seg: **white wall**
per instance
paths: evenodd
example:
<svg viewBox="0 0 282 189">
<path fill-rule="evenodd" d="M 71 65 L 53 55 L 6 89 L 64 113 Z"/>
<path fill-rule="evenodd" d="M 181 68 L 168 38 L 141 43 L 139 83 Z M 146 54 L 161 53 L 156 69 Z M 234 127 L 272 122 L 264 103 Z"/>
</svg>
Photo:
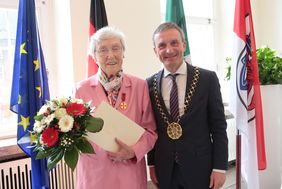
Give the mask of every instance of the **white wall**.
<svg viewBox="0 0 282 189">
<path fill-rule="evenodd" d="M 62 94 L 70 95 L 72 87 L 74 83 L 86 77 L 87 45 L 89 21 L 90 0 L 79 1 L 75 0 L 47 0 L 41 10 L 41 18 L 44 22 L 40 24 L 41 34 L 41 38 L 50 80 L 50 91 L 53 96 L 64 95 Z M 145 78 L 159 69 L 161 65 L 153 53 L 152 46 L 151 36 L 156 26 L 161 22 L 160 7 L 160 0 L 123 0 L 122 2 L 115 0 L 105 0 L 105 3 L 109 24 L 118 27 L 125 33 L 126 37 L 127 48 L 125 54 L 124 71 Z M 281 22 L 282 12 L 278 10 L 282 5 L 282 0 L 251 0 L 252 6 L 255 32 L 257 47 L 266 44 L 282 53 L 282 24 Z M 216 59 L 218 73 L 222 82 L 226 72 L 225 67 L 226 67 L 225 58 L 232 55 L 233 38 L 232 34 L 233 28 L 233 21 L 235 0 L 229 1 L 228 3 L 223 0 L 218 0 L 215 4 L 215 39 Z M 224 83 L 223 85 L 223 91 L 225 91 Z"/>
<path fill-rule="evenodd" d="M 281 17 L 282 19 L 282 13 L 281 9 L 282 5 L 282 1 L 280 0 L 252 0 L 253 16 L 254 25 L 256 41 L 256 46 L 259 47 L 263 45 L 266 45 L 277 50 L 278 52 L 282 53 L 282 22 Z"/>
<path fill-rule="evenodd" d="M 161 65 L 158 61 L 154 54 L 153 50 L 152 35 L 155 28 L 159 25 L 161 21 L 160 8 L 160 0 L 124 0 L 121 4 L 121 1 L 113 0 L 105 0 L 105 4 L 108 17 L 108 21 L 109 25 L 113 25 L 119 28 L 124 32 L 126 36 L 126 41 L 127 47 L 125 54 L 124 67 L 124 71 L 138 76 L 142 78 L 146 78 L 160 68 Z"/>
<path fill-rule="evenodd" d="M 90 0 L 76 1 L 78 0 L 47 0 L 42 7 L 41 17 L 43 21 L 40 26 L 42 31 L 42 39 L 46 64 L 49 71 L 50 85 L 50 91 L 52 96 L 70 95 L 74 83 L 86 78 L 87 68 L 87 50 L 89 23 Z M 124 32 L 126 37 L 126 47 L 124 65 L 123 67 L 125 72 L 138 76 L 144 79 L 158 70 L 161 66 L 153 52 L 153 47 L 151 37 L 154 30 L 161 21 L 160 10 L 160 1 L 142 0 L 143 1 L 123 0 L 122 2 L 115 0 L 105 0 L 105 3 L 109 25 L 115 26 Z"/>
<path fill-rule="evenodd" d="M 235 7 L 235 0 L 228 0 L 230 1 L 223 0 L 219 0 L 214 3 L 214 10 L 215 28 L 214 26 L 215 32 L 215 59 L 217 66 L 217 72 L 220 82 L 221 86 L 221 90 L 224 102 L 228 102 L 229 100 L 229 92 L 230 82 L 224 79 L 227 72 L 227 66 L 226 61 L 225 61 L 227 57 L 232 57 L 233 43 L 234 36 L 233 33 L 234 13 Z"/>
<path fill-rule="evenodd" d="M 49 86 L 51 96 L 67 96 L 71 95 L 73 83 L 74 83 L 73 68 L 74 55 L 72 47 L 75 46 L 73 43 L 72 35 L 70 11 L 70 0 L 49 0 L 47 1 L 42 1 L 45 3 L 40 5 L 40 23 L 39 23 L 41 39 L 46 66 L 48 70 Z M 36 1 L 37 5 L 41 3 L 40 1 Z"/>
</svg>

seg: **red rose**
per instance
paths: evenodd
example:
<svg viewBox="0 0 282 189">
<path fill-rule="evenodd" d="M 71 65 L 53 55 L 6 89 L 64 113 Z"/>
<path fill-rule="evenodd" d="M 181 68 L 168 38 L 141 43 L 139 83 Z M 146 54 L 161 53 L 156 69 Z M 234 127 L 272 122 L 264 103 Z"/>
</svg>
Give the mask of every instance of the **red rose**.
<svg viewBox="0 0 282 189">
<path fill-rule="evenodd" d="M 71 103 L 66 106 L 66 110 L 68 114 L 74 117 L 78 117 L 77 116 L 85 114 L 87 111 L 86 107 L 82 104 L 75 103 Z"/>
<path fill-rule="evenodd" d="M 59 136 L 59 131 L 53 128 L 49 128 L 45 129 L 42 133 L 42 139 L 43 143 L 47 145 L 49 147 L 51 147 L 57 143 Z"/>
</svg>

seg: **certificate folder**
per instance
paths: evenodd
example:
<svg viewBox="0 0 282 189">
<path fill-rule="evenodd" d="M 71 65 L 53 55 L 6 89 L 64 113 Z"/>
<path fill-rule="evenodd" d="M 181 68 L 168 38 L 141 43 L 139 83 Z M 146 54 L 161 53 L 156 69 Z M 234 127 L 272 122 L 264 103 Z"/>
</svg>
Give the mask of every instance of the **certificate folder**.
<svg viewBox="0 0 282 189">
<path fill-rule="evenodd" d="M 115 152 L 117 152 L 119 147 L 115 140 L 116 137 L 128 145 L 132 145 L 136 143 L 144 132 L 144 128 L 143 128 L 114 108 L 105 102 L 101 102 L 101 103 L 95 111 L 95 117 L 101 117 L 104 121 L 103 129 L 99 132 L 95 133 L 88 132 L 87 134 L 89 139 L 105 150 Z"/>
</svg>

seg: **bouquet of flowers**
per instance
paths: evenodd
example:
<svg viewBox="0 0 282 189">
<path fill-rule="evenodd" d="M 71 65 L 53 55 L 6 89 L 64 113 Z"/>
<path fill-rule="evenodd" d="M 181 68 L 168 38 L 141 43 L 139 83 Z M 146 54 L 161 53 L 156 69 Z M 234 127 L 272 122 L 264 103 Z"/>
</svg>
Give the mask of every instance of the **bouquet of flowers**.
<svg viewBox="0 0 282 189">
<path fill-rule="evenodd" d="M 101 130 L 103 126 L 103 119 L 91 116 L 91 109 L 89 104 L 85 103 L 80 99 L 72 98 L 59 98 L 52 100 L 43 105 L 35 117 L 34 116 L 35 121 L 32 133 L 35 137 L 35 146 L 34 150 L 37 154 L 36 159 L 48 158 L 47 164 L 48 170 L 52 169 L 64 156 L 65 163 L 74 171 L 79 157 L 79 153 L 95 153 L 93 147 L 86 138 L 87 132 L 97 132 Z"/>
</svg>

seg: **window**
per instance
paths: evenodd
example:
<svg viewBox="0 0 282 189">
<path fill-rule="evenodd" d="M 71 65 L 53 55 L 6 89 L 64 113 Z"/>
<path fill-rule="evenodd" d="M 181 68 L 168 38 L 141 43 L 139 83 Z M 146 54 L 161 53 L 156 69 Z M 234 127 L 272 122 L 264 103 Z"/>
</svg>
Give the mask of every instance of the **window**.
<svg viewBox="0 0 282 189">
<path fill-rule="evenodd" d="M 17 114 L 10 111 L 10 99 L 12 82 L 13 74 L 14 58 L 14 54 L 16 39 L 18 10 L 18 6 L 19 0 L 0 0 L 0 87 L 1 85 L 0 94 L 0 140 L 2 139 L 15 138 L 17 133 Z M 35 0 L 36 10 L 37 15 L 40 15 L 41 12 L 40 5 L 46 3 L 42 0 Z"/>
<path fill-rule="evenodd" d="M 9 110 L 10 98 L 11 89 L 12 81 L 13 68 L 14 52 L 16 35 L 17 17 L 17 9 L 7 8 L 0 8 L 0 84 L 1 88 L 0 97 L 0 138 L 4 136 L 15 136 L 16 132 L 15 132 L 17 124 L 16 125 L 17 119 L 17 115 L 13 113 Z"/>
<path fill-rule="evenodd" d="M 213 4 L 212 0 L 182 0 L 184 8 L 184 11 L 186 15 L 186 24 L 187 28 L 189 45 L 191 54 L 192 64 L 197 66 L 211 70 L 216 70 L 216 66 L 214 58 L 214 37 Z M 161 13 L 163 22 L 165 20 L 166 4 L 166 0 L 161 0 Z"/>
</svg>

